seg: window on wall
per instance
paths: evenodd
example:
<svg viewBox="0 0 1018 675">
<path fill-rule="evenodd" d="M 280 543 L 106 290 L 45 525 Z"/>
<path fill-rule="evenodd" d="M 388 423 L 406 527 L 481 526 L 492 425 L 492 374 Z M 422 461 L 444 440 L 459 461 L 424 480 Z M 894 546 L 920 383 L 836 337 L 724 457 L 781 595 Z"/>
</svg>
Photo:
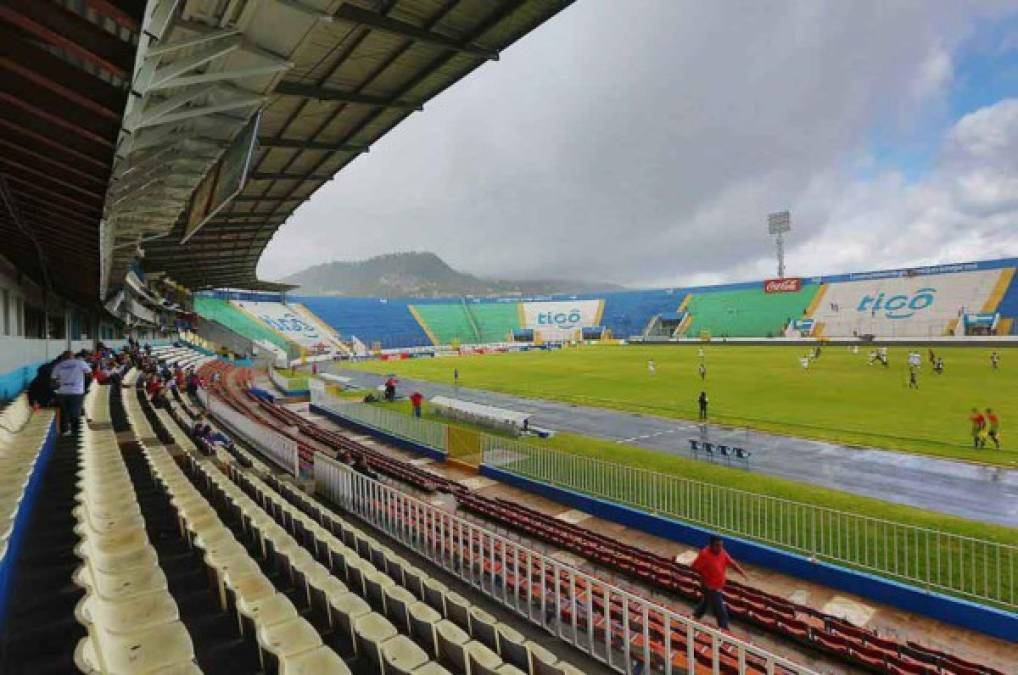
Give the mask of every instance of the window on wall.
<svg viewBox="0 0 1018 675">
<path fill-rule="evenodd" d="M 42 309 L 31 305 L 24 305 L 24 336 L 28 338 L 45 338 L 47 330 L 45 313 Z"/>
<path fill-rule="evenodd" d="M 50 314 L 48 317 L 48 330 L 47 334 L 50 339 L 63 339 L 67 337 L 67 322 L 64 315 Z"/>
</svg>

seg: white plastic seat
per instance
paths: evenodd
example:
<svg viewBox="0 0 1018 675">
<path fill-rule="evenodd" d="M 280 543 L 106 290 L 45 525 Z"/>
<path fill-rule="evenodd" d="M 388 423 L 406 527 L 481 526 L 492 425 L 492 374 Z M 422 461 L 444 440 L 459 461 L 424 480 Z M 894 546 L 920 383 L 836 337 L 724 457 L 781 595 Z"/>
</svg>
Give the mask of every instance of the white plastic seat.
<svg viewBox="0 0 1018 675">
<path fill-rule="evenodd" d="M 78 604 L 75 609 L 75 616 L 78 622 L 90 630 L 93 624 L 98 624 L 111 633 L 129 633 L 152 626 L 179 620 L 179 611 L 173 596 L 168 591 L 157 591 L 133 596 L 118 602 L 104 600 L 96 594 L 87 594 Z"/>
<path fill-rule="evenodd" d="M 404 635 L 399 635 L 383 643 L 382 649 L 382 657 L 386 675 L 408 675 L 430 660 L 428 654 L 412 641 Z"/>
<path fill-rule="evenodd" d="M 354 623 L 354 631 L 357 644 L 358 652 L 372 664 L 374 673 L 381 673 L 383 667 L 382 663 L 381 650 L 384 643 L 399 634 L 394 626 L 380 614 L 372 612 L 357 619 Z"/>
<path fill-rule="evenodd" d="M 447 619 L 444 619 L 435 624 L 437 659 L 442 664 L 456 672 L 469 672 L 466 656 L 466 646 L 470 639 L 468 635 L 458 626 Z"/>
<path fill-rule="evenodd" d="M 299 654 L 284 657 L 280 662 L 280 675 L 350 675 L 351 671 L 341 657 L 328 647 L 322 646 Z"/>
</svg>

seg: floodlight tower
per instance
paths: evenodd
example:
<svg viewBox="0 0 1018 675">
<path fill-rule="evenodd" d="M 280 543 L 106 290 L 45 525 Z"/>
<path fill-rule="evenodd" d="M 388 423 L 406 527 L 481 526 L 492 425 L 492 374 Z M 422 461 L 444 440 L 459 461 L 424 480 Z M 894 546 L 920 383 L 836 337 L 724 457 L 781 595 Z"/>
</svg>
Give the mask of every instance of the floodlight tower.
<svg viewBox="0 0 1018 675">
<path fill-rule="evenodd" d="M 783 234 L 790 231 L 790 214 L 788 210 L 774 213 L 768 215 L 768 232 L 776 237 L 776 244 L 778 267 L 778 278 L 784 278 L 785 274 L 783 242 Z"/>
</svg>

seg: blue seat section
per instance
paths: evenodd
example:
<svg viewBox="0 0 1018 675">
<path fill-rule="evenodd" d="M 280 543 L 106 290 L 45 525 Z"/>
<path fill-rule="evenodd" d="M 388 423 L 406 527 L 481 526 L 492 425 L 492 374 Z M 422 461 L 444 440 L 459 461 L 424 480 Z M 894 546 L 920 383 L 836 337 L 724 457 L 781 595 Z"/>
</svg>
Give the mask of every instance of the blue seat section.
<svg viewBox="0 0 1018 675">
<path fill-rule="evenodd" d="M 627 291 L 579 295 L 576 299 L 605 299 L 605 305 L 601 324 L 610 331 L 614 337 L 623 339 L 636 335 L 640 335 L 652 317 L 663 312 L 675 312 L 685 296 L 685 290 L 669 290 Z"/>
<path fill-rule="evenodd" d="M 1018 274 L 1012 280 L 999 305 L 996 311 L 1003 317 L 1013 319 L 1010 330 L 1010 334 L 1014 335 L 1018 335 Z"/>
<path fill-rule="evenodd" d="M 307 297 L 288 298 L 301 303 L 316 315 L 338 331 L 343 340 L 355 336 L 369 346 L 378 341 L 383 348 L 393 348 L 431 345 L 431 341 L 409 311 L 408 306 L 421 300 L 394 299 L 329 297 Z"/>
</svg>

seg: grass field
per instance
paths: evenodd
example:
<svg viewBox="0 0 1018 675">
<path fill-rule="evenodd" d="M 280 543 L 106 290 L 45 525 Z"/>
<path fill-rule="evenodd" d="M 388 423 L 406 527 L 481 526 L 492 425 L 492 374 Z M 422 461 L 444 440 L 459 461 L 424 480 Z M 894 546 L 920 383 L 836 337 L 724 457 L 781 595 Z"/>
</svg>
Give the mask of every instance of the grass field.
<svg viewBox="0 0 1018 675">
<path fill-rule="evenodd" d="M 941 530 L 965 536 L 1018 545 L 1018 529 L 983 523 L 790 480 L 747 471 L 650 449 L 568 433 L 557 433 L 550 438 L 527 437 L 525 443 L 551 448 L 572 454 L 632 466 L 651 471 L 726 487 L 734 487 L 754 494 L 790 500 L 892 521 L 905 522 L 915 526 Z M 496 435 L 491 429 L 454 421 L 437 414 L 426 403 L 421 414 L 424 419 Z M 403 400 L 394 403 L 379 402 L 375 405 L 387 410 L 397 411 L 409 416 L 412 412 L 409 401 Z M 359 400 L 363 392 L 348 397 Z M 477 458 L 462 456 L 456 458 L 468 460 Z"/>
<path fill-rule="evenodd" d="M 1000 369 L 991 370 L 988 348 L 955 347 L 938 349 L 945 361 L 944 375 L 932 374 L 924 349 L 919 391 L 907 389 L 906 348 L 889 348 L 889 367 L 867 365 L 867 349 L 854 354 L 844 347 L 826 347 L 806 372 L 799 363 L 807 348 L 786 346 L 736 346 L 704 344 L 707 375 L 703 382 L 698 375 L 698 346 L 640 347 L 583 347 L 551 352 L 539 351 L 449 359 L 415 359 L 395 362 L 367 361 L 353 367 L 379 373 L 394 372 L 406 377 L 451 383 L 453 368 L 458 368 L 462 386 L 669 417 L 695 419 L 697 394 L 705 389 L 710 397 L 710 418 L 716 423 L 864 446 L 872 446 L 1006 466 L 1018 466 L 1018 448 L 1007 430 L 1018 417 L 1018 352 L 1003 350 Z M 1001 420 L 1003 450 L 972 449 L 967 417 L 972 406 L 995 409 Z M 647 360 L 655 361 L 655 373 L 648 372 Z"/>
</svg>

